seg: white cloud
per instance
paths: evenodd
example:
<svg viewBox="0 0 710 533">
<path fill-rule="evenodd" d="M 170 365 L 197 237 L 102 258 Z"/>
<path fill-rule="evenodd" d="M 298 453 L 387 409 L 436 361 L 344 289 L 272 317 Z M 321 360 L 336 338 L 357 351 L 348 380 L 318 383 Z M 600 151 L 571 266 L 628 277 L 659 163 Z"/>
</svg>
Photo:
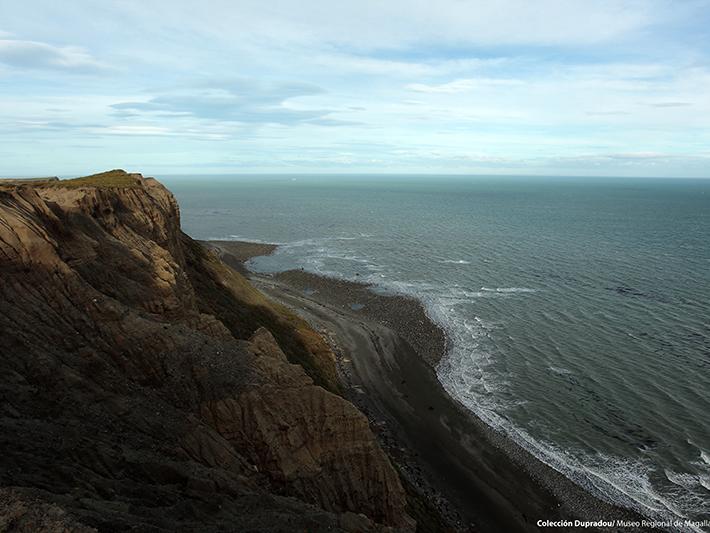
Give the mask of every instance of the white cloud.
<svg viewBox="0 0 710 533">
<path fill-rule="evenodd" d="M 407 89 L 412 91 L 424 93 L 437 93 L 450 94 L 468 92 L 480 87 L 505 86 L 518 86 L 524 84 L 523 80 L 498 78 L 479 78 L 477 79 L 460 79 L 441 84 L 431 85 L 423 84 L 419 83 L 407 85 Z"/>
<path fill-rule="evenodd" d="M 483 58 L 469 57 L 457 59 L 398 60 L 343 53 L 320 53 L 313 56 L 310 60 L 313 64 L 337 71 L 355 74 L 366 74 L 379 76 L 400 77 L 425 77 L 450 75 L 462 72 L 471 72 L 500 67 L 510 61 L 508 58 L 501 57 L 491 58 Z"/>
<path fill-rule="evenodd" d="M 684 107 L 693 105 L 689 102 L 670 101 L 665 102 L 656 102 L 650 103 L 647 105 L 654 107 L 661 108 L 665 108 Z"/>
<path fill-rule="evenodd" d="M 235 35 L 235 30 L 250 38 L 295 43 L 336 43 L 362 49 L 405 46 L 416 43 L 459 44 L 589 44 L 611 40 L 645 28 L 657 20 L 670 17 L 684 8 L 670 5 L 665 0 L 634 0 L 622 2 L 611 0 L 540 0 L 533 2 L 526 0 L 471 1 L 441 0 L 434 2 L 427 0 L 362 0 L 332 4 L 309 0 L 283 0 L 274 8 L 273 4 L 259 0 L 212 0 L 210 9 L 196 10 L 192 2 L 157 0 L 148 4 L 137 0 L 125 0 L 120 8 L 171 25 L 189 19 L 204 30 L 226 36 Z"/>
<path fill-rule="evenodd" d="M 151 136 L 156 135 L 162 136 L 167 135 L 172 135 L 173 131 L 169 128 L 158 126 L 134 125 L 116 125 L 114 126 L 96 128 L 96 133 L 103 133 L 121 135 L 140 135 L 142 136 L 147 135 Z"/>
<path fill-rule="evenodd" d="M 656 159 L 667 159 L 677 157 L 676 155 L 658 152 L 627 152 L 623 153 L 602 154 L 598 157 L 613 159 L 632 161 L 636 161 L 640 160 L 642 161 Z"/>
<path fill-rule="evenodd" d="M 109 126 L 92 128 L 88 131 L 98 135 L 142 136 L 175 137 L 187 137 L 197 139 L 217 141 L 229 138 L 224 134 L 201 130 L 192 128 L 182 129 L 174 129 L 163 126 L 147 125 L 113 125 Z"/>
<path fill-rule="evenodd" d="M 348 0 L 332 3 L 314 0 L 281 0 L 276 4 L 259 0 L 211 0 L 201 7 L 191 0 L 124 0 L 120 2 L 98 3 L 93 0 L 74 0 L 62 3 L 55 0 L 34 0 L 31 4 L 0 5 L 0 17 L 3 27 L 19 35 L 37 35 L 37 29 L 55 37 L 65 32 L 55 21 L 71 21 L 82 28 L 73 38 L 82 42 L 103 40 L 109 46 L 133 47 L 149 56 L 159 55 L 161 51 L 145 44 L 152 42 L 178 45 L 181 38 L 188 37 L 196 41 L 220 41 L 223 46 L 238 44 L 256 50 L 275 46 L 297 52 L 352 49 L 359 51 L 404 49 L 426 45 L 433 51 L 448 47 L 541 45 L 546 46 L 585 45 L 607 43 L 640 35 L 660 22 L 672 21 L 700 9 L 695 2 L 672 2 L 668 0 L 536 0 L 498 0 L 494 2 L 483 0 Z M 180 48 L 183 54 L 199 54 L 200 48 L 185 46 Z"/>
<path fill-rule="evenodd" d="M 3 78 L 0 100 L 0 129 L 9 163 L 46 162 L 47 171 L 58 158 L 84 161 L 83 151 L 39 149 L 36 143 L 92 144 L 94 137 L 105 145 L 105 160 L 127 153 L 165 165 L 221 161 L 225 154 L 239 154 L 245 164 L 274 168 L 281 158 L 302 169 L 336 164 L 356 170 L 373 161 L 389 168 L 427 169 L 509 164 L 603 166 L 675 164 L 673 159 L 648 156 L 670 152 L 701 154 L 710 144 L 707 124 L 710 119 L 708 49 L 702 33 L 706 1 L 674 2 L 667 0 L 498 0 L 492 3 L 481 0 L 346 0 L 334 3 L 311 0 L 209 0 L 204 7 L 190 0 L 126 0 L 100 3 L 95 0 L 0 2 L 0 21 L 5 34 L 0 33 L 0 74 Z M 105 70 L 107 75 L 82 77 L 80 85 L 74 73 Z M 706 160 L 696 160 L 694 173 Z"/>
<path fill-rule="evenodd" d="M 0 62 L 13 67 L 25 69 L 47 69 L 83 73 L 95 73 L 107 68 L 94 58 L 85 49 L 70 46 L 58 47 L 46 43 L 34 41 L 6 39 L 0 39 Z"/>
<path fill-rule="evenodd" d="M 339 121 L 330 116 L 331 110 L 295 106 L 292 101 L 296 98 L 317 95 L 325 92 L 319 86 L 298 82 L 269 82 L 247 78 L 239 78 L 231 80 L 217 80 L 197 84 L 177 90 L 164 93 L 143 101 L 131 101 L 115 103 L 111 107 L 117 111 L 119 116 L 149 115 L 161 117 L 165 119 L 186 116 L 213 121 L 221 121 L 255 124 L 275 124 L 290 125 L 306 123 L 332 126 L 343 125 L 344 121 Z"/>
</svg>

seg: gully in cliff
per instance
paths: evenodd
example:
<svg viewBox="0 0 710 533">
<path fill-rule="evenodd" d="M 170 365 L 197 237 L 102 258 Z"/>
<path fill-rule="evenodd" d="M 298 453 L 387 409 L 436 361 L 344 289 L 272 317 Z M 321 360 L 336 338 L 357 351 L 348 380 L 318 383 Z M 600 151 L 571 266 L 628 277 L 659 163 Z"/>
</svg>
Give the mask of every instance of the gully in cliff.
<svg viewBox="0 0 710 533">
<path fill-rule="evenodd" d="M 399 475 L 371 431 L 366 416 L 339 394 L 334 355 L 324 340 L 305 321 L 259 292 L 243 277 L 181 231 L 178 206 L 172 195 L 156 180 L 117 170 L 73 180 L 0 183 L 0 388 L 0 529 L 32 530 L 269 531 L 412 531 L 415 525 Z"/>
</svg>

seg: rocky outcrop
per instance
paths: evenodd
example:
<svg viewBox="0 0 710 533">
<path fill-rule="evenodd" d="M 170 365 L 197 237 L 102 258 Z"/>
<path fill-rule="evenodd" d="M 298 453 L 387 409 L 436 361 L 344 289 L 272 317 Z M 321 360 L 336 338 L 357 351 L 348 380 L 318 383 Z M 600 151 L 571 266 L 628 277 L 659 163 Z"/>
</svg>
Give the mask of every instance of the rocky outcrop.
<svg viewBox="0 0 710 533">
<path fill-rule="evenodd" d="M 369 430 L 367 420 L 354 406 L 320 387 L 316 387 L 299 366 L 290 364 L 273 337 L 266 329 L 260 328 L 252 338 L 248 349 L 255 357 L 254 366 L 265 379 L 263 386 L 250 388 L 238 396 L 216 398 L 202 402 L 201 411 L 204 419 L 237 449 L 248 450 L 249 459 L 289 493 L 297 493 L 309 501 L 314 501 L 326 508 L 341 511 L 356 509 L 385 522 L 395 522 L 402 510 L 400 500 L 374 501 L 368 499 L 367 494 L 401 494 L 399 479 Z M 335 486 L 332 482 L 333 478 L 339 480 Z"/>
<path fill-rule="evenodd" d="M 88 527 L 76 522 L 67 516 L 66 512 L 56 505 L 46 503 L 40 500 L 25 497 L 18 491 L 0 488 L 0 531 L 14 530 L 25 533 L 30 533 L 40 531 L 51 531 L 57 533 L 95 533 L 97 529 Z"/>
<path fill-rule="evenodd" d="M 375 441 L 364 415 L 337 394 L 333 357 L 325 342 L 297 317 L 267 300 L 243 278 L 180 231 L 179 209 L 172 195 L 156 180 L 115 172 L 82 181 L 0 185 L 0 524 L 8 529 L 85 530 L 150 530 L 357 531 L 412 528 L 398 476 Z"/>
</svg>

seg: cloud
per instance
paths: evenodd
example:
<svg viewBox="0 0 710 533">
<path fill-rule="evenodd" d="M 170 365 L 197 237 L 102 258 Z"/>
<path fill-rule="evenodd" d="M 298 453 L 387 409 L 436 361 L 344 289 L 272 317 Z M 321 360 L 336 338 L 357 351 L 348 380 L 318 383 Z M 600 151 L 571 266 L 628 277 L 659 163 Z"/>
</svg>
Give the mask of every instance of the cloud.
<svg viewBox="0 0 710 533">
<path fill-rule="evenodd" d="M 494 2 L 450 0 L 429 1 L 423 0 L 366 0 L 338 2 L 337 9 L 321 2 L 297 0 L 281 0 L 276 10 L 270 3 L 259 0 L 211 0 L 209 10 L 195 11 L 191 2 L 172 0 L 158 0 L 148 3 L 137 0 L 124 0 L 119 8 L 136 17 L 160 18 L 163 25 L 179 27 L 186 19 L 205 32 L 222 36 L 234 35 L 236 26 L 247 39 L 267 43 L 274 40 L 299 46 L 317 43 L 333 43 L 339 46 L 351 46 L 360 50 L 404 47 L 424 43 L 440 45 L 473 45 L 521 44 L 526 45 L 593 44 L 624 37 L 647 28 L 657 21 L 670 18 L 674 14 L 691 8 L 670 6 L 666 0 L 599 0 L 592 2 L 585 0 L 498 0 Z"/>
<path fill-rule="evenodd" d="M 112 125 L 93 128 L 90 133 L 101 135 L 136 136 L 159 137 L 186 137 L 203 140 L 223 140 L 229 138 L 226 134 L 189 128 L 185 129 L 175 129 L 163 126 L 149 125 Z"/>
<path fill-rule="evenodd" d="M 359 126 L 364 123 L 357 121 L 336 119 L 327 117 L 323 117 L 321 118 L 316 118 L 308 121 L 309 124 L 319 125 L 326 126 Z"/>
<path fill-rule="evenodd" d="M 658 103 L 653 103 L 647 104 L 653 107 L 662 108 L 685 107 L 693 105 L 689 102 L 656 102 Z"/>
<path fill-rule="evenodd" d="M 250 79 L 229 80 L 198 84 L 180 93 L 159 95 L 146 101 L 134 101 L 117 103 L 110 106 L 122 116 L 129 114 L 159 114 L 164 117 L 173 116 L 190 116 L 201 119 L 220 121 L 228 121 L 251 124 L 273 124 L 290 125 L 304 123 L 333 126 L 353 124 L 351 122 L 338 120 L 328 116 L 333 110 L 321 109 L 310 109 L 294 107 L 289 101 L 296 98 L 321 94 L 324 90 L 316 85 L 296 82 L 268 82 Z"/>
<path fill-rule="evenodd" d="M 106 69 L 106 66 L 95 59 L 84 49 L 70 46 L 62 47 L 53 46 L 44 42 L 7 39 L 0 39 L 0 62 L 13 67 L 24 69 L 45 69 L 79 73 L 97 73 Z"/>
<path fill-rule="evenodd" d="M 379 165 L 425 171 L 443 168 L 505 167 L 550 164 L 573 169 L 653 169 L 682 167 L 690 159 L 649 157 L 653 151 L 692 154 L 708 150 L 710 101 L 703 97 L 710 83 L 709 52 L 703 32 L 708 19 L 707 0 L 680 3 L 669 0 L 500 0 L 492 3 L 481 0 L 342 0 L 335 9 L 318 0 L 279 0 L 277 7 L 262 0 L 209 0 L 209 9 L 195 9 L 191 0 L 125 0 L 101 3 L 94 0 L 0 2 L 0 28 L 13 34 L 0 34 L 0 125 L 7 169 L 42 165 L 53 174 L 86 156 L 73 145 L 101 143 L 105 160 L 126 156 L 151 164 L 174 165 L 222 160 L 224 154 L 238 154 L 244 164 L 276 171 L 280 157 L 325 169 L 330 164 L 377 171 Z M 110 75 L 76 77 L 76 73 L 107 70 L 102 61 L 110 62 Z M 707 159 L 693 162 L 695 175 L 710 168 Z M 21 69 L 41 69 L 41 76 L 15 75 Z"/>
<path fill-rule="evenodd" d="M 660 163 L 673 164 L 677 162 L 691 163 L 690 162 L 709 164 L 710 160 L 710 156 L 701 154 L 681 154 L 652 151 L 641 151 L 637 152 L 604 153 L 592 154 L 584 154 L 562 157 L 549 157 L 548 160 L 560 163 L 570 163 L 587 165 L 590 164 L 611 164 L 640 166 L 649 165 L 655 165 Z"/>
<path fill-rule="evenodd" d="M 76 123 L 61 121 L 35 120 L 22 120 L 12 124 L 12 129 L 19 128 L 42 130 L 60 131 L 84 129 L 98 126 L 97 124 L 89 123 Z"/>
<path fill-rule="evenodd" d="M 671 154 L 656 152 L 628 152 L 626 153 L 618 153 L 604 154 L 598 157 L 617 160 L 630 161 L 641 161 L 663 159 L 673 158 L 677 156 Z"/>
<path fill-rule="evenodd" d="M 380 57 L 351 53 L 331 53 L 318 53 L 309 60 L 314 64 L 332 70 L 340 72 L 381 76 L 392 76 L 415 77 L 452 75 L 463 72 L 467 73 L 504 66 L 510 60 L 504 57 L 486 58 L 469 57 L 454 59 L 435 58 L 431 59 L 396 59 L 385 57 Z"/>
<path fill-rule="evenodd" d="M 407 89 L 413 91 L 423 93 L 433 93 L 450 94 L 468 92 L 481 87 L 502 86 L 515 86 L 525 84 L 522 80 L 495 78 L 479 78 L 475 79 L 460 79 L 441 84 L 430 85 L 418 83 L 407 85 Z"/>
<path fill-rule="evenodd" d="M 585 115 L 592 116 L 627 116 L 632 114 L 629 112 L 621 111 L 588 111 Z"/>
<path fill-rule="evenodd" d="M 210 141 L 224 140 L 230 138 L 230 132 L 208 127 L 197 128 L 188 126 L 170 127 L 160 124 L 147 123 L 129 124 L 119 124 L 47 121 L 37 120 L 24 120 L 0 125 L 0 135 L 9 135 L 18 138 L 21 134 L 32 133 L 44 133 L 53 137 L 63 133 L 74 138 L 89 138 L 94 139 L 106 136 L 139 137 L 176 137 Z"/>
</svg>

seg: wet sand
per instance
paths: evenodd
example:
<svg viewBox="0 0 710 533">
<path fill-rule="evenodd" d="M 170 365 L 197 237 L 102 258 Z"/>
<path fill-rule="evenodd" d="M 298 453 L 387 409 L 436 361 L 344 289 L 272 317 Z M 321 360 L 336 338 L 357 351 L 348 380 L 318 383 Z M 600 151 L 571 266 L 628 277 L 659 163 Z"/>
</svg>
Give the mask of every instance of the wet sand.
<svg viewBox="0 0 710 533">
<path fill-rule="evenodd" d="M 375 293 L 366 285 L 325 278 L 300 271 L 290 271 L 268 276 L 249 273 L 250 280 L 263 292 L 299 313 L 327 338 L 337 355 L 340 374 L 348 397 L 367 415 L 381 443 L 398 468 L 407 485 L 433 506 L 454 529 L 461 531 L 539 531 L 537 520 L 642 520 L 637 514 L 600 500 L 535 458 L 528 452 L 484 423 L 447 394 L 437 379 L 434 366 L 445 353 L 447 340 L 441 329 L 428 318 L 420 303 L 413 299 Z M 221 248 L 222 252 L 243 262 L 252 256 L 273 252 L 274 248 L 256 249 L 252 243 L 230 242 L 223 244 L 209 243 Z M 558 530 L 580 530 L 576 528 L 554 528 Z M 607 527 L 604 531 L 623 530 Z"/>
</svg>

